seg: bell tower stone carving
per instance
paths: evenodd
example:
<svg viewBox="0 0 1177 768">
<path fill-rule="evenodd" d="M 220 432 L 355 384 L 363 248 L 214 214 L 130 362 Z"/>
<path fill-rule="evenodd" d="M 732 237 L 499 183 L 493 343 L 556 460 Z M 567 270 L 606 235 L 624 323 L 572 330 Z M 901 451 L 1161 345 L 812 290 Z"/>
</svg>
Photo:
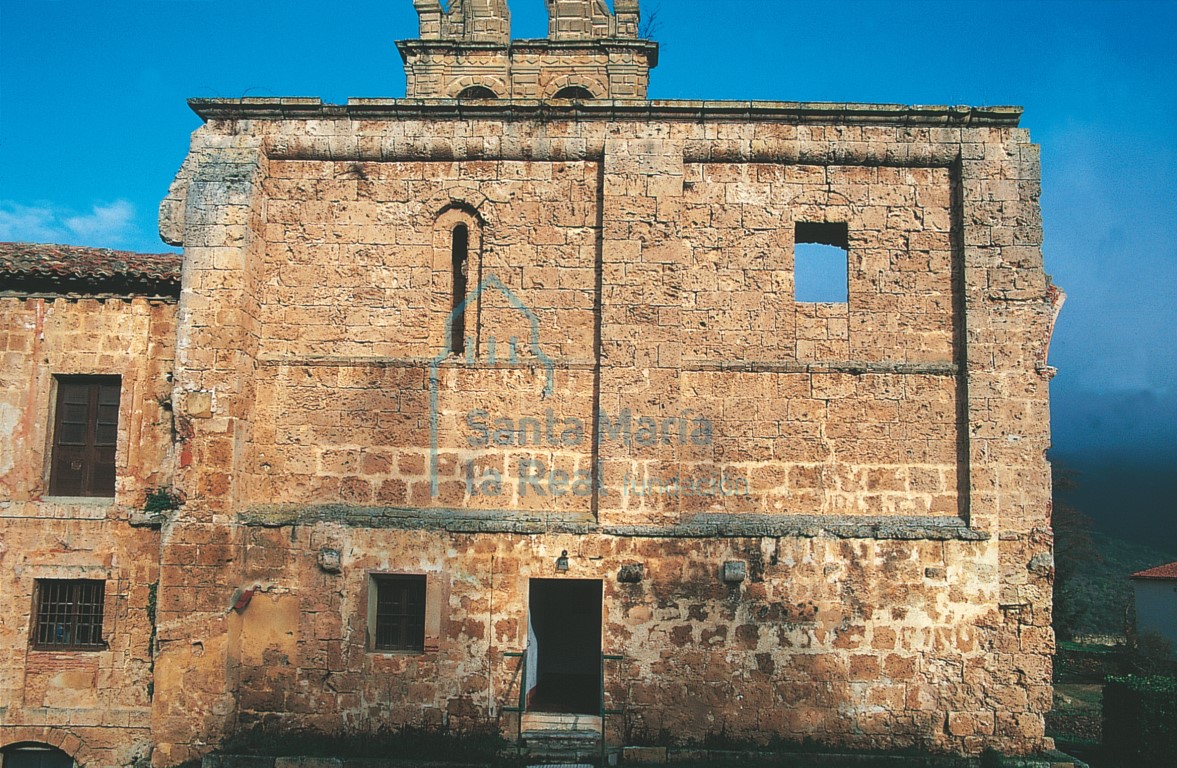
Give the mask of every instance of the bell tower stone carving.
<svg viewBox="0 0 1177 768">
<path fill-rule="evenodd" d="M 440 0 L 413 0 L 419 19 L 419 39 L 397 41 L 405 67 L 408 98 L 453 98 L 467 100 L 508 99 L 646 99 L 650 69 L 657 64 L 658 44 L 638 38 L 640 15 L 638 0 L 615 0 L 613 12 L 603 0 L 545 0 L 549 16 L 549 35 L 543 39 L 511 40 L 508 0 L 451 0 L 447 9 Z"/>
</svg>

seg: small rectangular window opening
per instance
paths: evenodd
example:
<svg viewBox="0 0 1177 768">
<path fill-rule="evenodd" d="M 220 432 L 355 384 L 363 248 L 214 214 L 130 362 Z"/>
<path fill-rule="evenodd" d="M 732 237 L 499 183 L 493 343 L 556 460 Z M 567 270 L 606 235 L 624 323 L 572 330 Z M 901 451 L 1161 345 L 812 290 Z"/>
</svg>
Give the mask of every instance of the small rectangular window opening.
<svg viewBox="0 0 1177 768">
<path fill-rule="evenodd" d="M 810 303 L 848 303 L 848 227 L 846 223 L 830 223 L 796 222 L 795 227 L 794 267 L 795 301 Z"/>
<path fill-rule="evenodd" d="M 379 651 L 398 651 L 423 652 L 425 643 L 426 576 L 422 575 L 373 575 L 371 586 L 375 591 L 374 609 L 373 649 Z"/>
<path fill-rule="evenodd" d="M 105 584 L 103 580 L 37 580 L 35 599 L 35 623 L 32 641 L 33 647 L 41 649 L 101 649 L 105 647 L 102 637 Z"/>
<path fill-rule="evenodd" d="M 450 353 L 458 355 L 463 355 L 465 344 L 465 303 L 467 291 L 467 274 L 469 239 L 469 231 L 466 225 L 460 223 L 452 230 L 452 289 L 450 343 Z"/>
</svg>

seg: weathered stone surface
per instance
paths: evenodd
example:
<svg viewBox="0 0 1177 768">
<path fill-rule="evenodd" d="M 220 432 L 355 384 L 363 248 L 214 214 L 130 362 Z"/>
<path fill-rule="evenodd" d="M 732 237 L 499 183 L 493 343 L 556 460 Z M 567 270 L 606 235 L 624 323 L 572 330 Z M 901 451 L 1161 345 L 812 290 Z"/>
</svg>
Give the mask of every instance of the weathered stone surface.
<svg viewBox="0 0 1177 768">
<path fill-rule="evenodd" d="M 650 69 L 657 65 L 657 44 L 637 37 L 639 14 L 636 2 L 622 2 L 613 13 L 606 4 L 593 0 L 548 0 L 549 30 L 548 39 L 510 40 L 510 15 L 505 0 L 459 0 L 443 11 L 439 1 L 419 0 L 415 4 L 420 20 L 420 38 L 397 41 L 404 64 L 408 98 L 510 99 L 645 99 Z"/>
<path fill-rule="evenodd" d="M 91 765 L 125 765 L 148 754 L 151 746 L 151 596 L 159 575 L 159 531 L 128 526 L 149 488 L 168 484 L 171 451 L 170 374 L 175 328 L 175 304 L 165 300 L 99 298 L 25 298 L 9 294 L 0 297 L 0 336 L 5 340 L 0 385 L 0 610 L 6 618 L 0 631 L 0 745 L 31 740 L 56 746 Z M 84 499 L 48 496 L 49 460 L 57 374 L 121 375 L 115 497 Z M 97 579 L 105 581 L 104 649 L 82 652 L 30 648 L 35 585 L 38 579 Z"/>
<path fill-rule="evenodd" d="M 386 725 L 515 727 L 522 651 L 533 579 L 600 580 L 605 654 L 607 699 L 634 736 L 816 739 L 836 748 L 921 748 L 964 755 L 1039 751 L 1050 697 L 1051 609 L 1046 345 L 1058 301 L 1042 270 L 1036 151 L 1012 109 L 688 102 L 551 104 L 356 100 L 341 107 L 310 100 L 212 100 L 194 105 L 206 120 L 161 209 L 161 232 L 186 249 L 180 304 L 4 298 L 0 459 L 0 559 L 8 576 L 0 608 L 19 619 L 0 632 L 0 737 L 68 745 L 83 765 L 126 764 L 149 749 L 159 767 L 200 757 L 240 727 L 263 722 L 333 730 Z M 43 498 L 53 374 L 121 372 L 117 496 L 107 505 Z M 107 578 L 107 650 L 53 655 L 27 650 L 34 580 Z M 847 225 L 849 302 L 797 303 L 793 258 L 796 223 Z M 371 575 L 425 577 L 424 651 L 372 651 Z M 632 35 L 631 4 L 618 1 L 611 21 L 591 3 L 562 3 L 554 25 L 563 46 Z M 431 48 L 409 46 L 406 66 L 432 96 L 461 78 L 455 61 L 418 62 Z M 455 230 L 465 227 L 465 336 L 453 343 Z M 174 483 L 187 503 L 160 516 L 132 515 L 147 488 Z M 448 45 L 454 22 L 420 2 L 423 41 Z M 497 57 L 502 29 L 481 16 L 475 41 Z M 512 84 L 541 99 L 544 78 L 514 71 Z M 635 95 L 644 90 L 644 71 L 623 75 Z M 745 564 L 743 579 L 721 577 L 727 562 Z M 155 656 L 147 603 L 156 594 Z M 241 590 L 255 590 L 248 605 L 229 610 Z M 532 46 L 541 75 L 550 48 Z"/>
<path fill-rule="evenodd" d="M 250 693 L 237 699 L 239 718 L 302 721 L 316 708 L 418 724 L 493 719 L 516 698 L 514 663 L 500 655 L 525 646 L 527 579 L 550 576 L 557 555 L 570 552 L 570 577 L 603 580 L 606 594 L 605 650 L 625 656 L 625 673 L 608 693 L 641 730 L 813 738 L 850 746 L 922 746 L 974 754 L 986 746 L 1022 753 L 1039 747 L 1044 700 L 1025 696 L 1026 679 L 1048 687 L 1049 593 L 1046 570 L 1045 383 L 1035 368 L 1050 309 L 1044 300 L 1010 307 L 972 277 L 1001 262 L 981 246 L 955 245 L 954 231 L 1002 224 L 966 195 L 963 217 L 951 207 L 954 187 L 1011 171 L 989 161 L 968 161 L 966 145 L 1021 146 L 1026 137 L 1014 128 L 923 129 L 729 120 L 608 123 L 585 117 L 549 124 L 542 140 L 506 105 L 473 123 L 406 119 L 261 123 L 234 140 L 256 148 L 254 200 L 267 202 L 244 274 L 236 266 L 226 277 L 258 285 L 248 326 L 257 337 L 255 391 L 219 401 L 247 431 L 217 420 L 209 444 L 240 433 L 235 463 L 195 470 L 235 478 L 232 494 L 189 505 L 193 532 L 235 521 L 240 582 L 264 581 L 298 598 L 301 618 L 288 624 L 298 648 L 270 651 L 292 661 L 281 673 L 235 661 Z M 392 569 L 426 573 L 442 602 L 436 650 L 409 658 L 364 652 L 366 573 Z M 792 299 L 792 221 L 847 221 L 851 232 L 851 300 L 846 306 L 801 306 Z M 458 222 L 472 228 L 471 270 L 498 279 L 480 294 L 474 361 L 444 356 L 450 228 Z M 520 459 L 567 473 L 600 467 L 589 494 L 539 495 Z M 720 491 L 710 496 L 655 492 L 645 479 L 670 473 L 701 467 L 718 468 Z M 679 439 L 677 421 L 646 446 L 633 439 L 633 424 L 649 412 L 657 425 L 688 410 L 709 420 L 710 440 Z M 340 549 L 343 585 L 322 593 L 311 547 Z M 489 338 L 528 339 L 528 364 L 492 356 Z M 731 589 L 717 575 L 727 559 L 748 562 L 748 579 Z M 455 153 L 425 162 L 435 149 L 395 137 L 442 137 Z M 206 125 L 208 153 L 240 122 Z M 848 141 L 866 143 L 861 161 L 836 162 Z M 748 493 L 722 495 L 724 471 L 741 480 Z M 619 571 L 641 563 L 641 582 L 617 581 Z M 570 418 L 584 427 L 580 439 L 560 440 Z M 334 153 L 331 140 L 358 153 L 351 162 Z M 368 160 L 359 147 L 393 139 Z M 632 421 L 629 441 L 617 422 L 626 407 Z M 480 483 L 494 474 L 502 485 L 496 494 Z"/>
</svg>

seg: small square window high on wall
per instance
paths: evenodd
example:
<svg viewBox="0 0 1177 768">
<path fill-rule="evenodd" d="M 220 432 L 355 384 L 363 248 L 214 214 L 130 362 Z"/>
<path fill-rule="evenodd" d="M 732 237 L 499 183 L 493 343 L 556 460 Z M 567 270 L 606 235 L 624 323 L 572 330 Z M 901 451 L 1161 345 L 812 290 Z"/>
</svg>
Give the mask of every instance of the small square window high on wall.
<svg viewBox="0 0 1177 768">
<path fill-rule="evenodd" d="M 376 651 L 425 652 L 426 590 L 426 577 L 422 575 L 382 575 L 372 575 L 369 587 L 369 628 L 371 648 Z"/>
<path fill-rule="evenodd" d="M 115 463 L 120 395 L 120 379 L 116 376 L 58 376 L 50 471 L 49 494 L 55 496 L 110 497 L 115 496 Z"/>
<path fill-rule="evenodd" d="M 809 303 L 848 303 L 848 260 L 849 256 L 848 227 L 846 223 L 796 222 L 795 227 L 794 272 L 794 291 L 795 301 Z"/>
<path fill-rule="evenodd" d="M 60 580 L 42 579 L 36 581 L 34 601 L 35 616 L 31 641 L 33 647 L 39 649 L 93 650 L 106 648 L 102 637 L 105 595 L 105 582 L 101 580 Z"/>
</svg>

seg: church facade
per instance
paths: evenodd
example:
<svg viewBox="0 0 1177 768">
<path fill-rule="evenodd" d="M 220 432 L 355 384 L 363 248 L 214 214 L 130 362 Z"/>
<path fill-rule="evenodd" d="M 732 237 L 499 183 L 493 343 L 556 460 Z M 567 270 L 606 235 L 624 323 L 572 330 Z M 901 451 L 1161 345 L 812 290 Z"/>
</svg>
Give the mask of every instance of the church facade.
<svg viewBox="0 0 1177 768">
<path fill-rule="evenodd" d="M 529 712 L 601 715 L 609 744 L 725 737 L 750 742 L 814 740 L 834 747 L 1029 754 L 1046 746 L 1042 719 L 1051 706 L 1051 558 L 1047 344 L 1061 297 L 1042 270 L 1038 155 L 1014 108 L 646 100 L 656 45 L 639 38 L 637 0 L 549 0 L 549 38 L 511 41 L 506 0 L 416 0 L 420 37 L 399 43 L 409 85 L 407 99 L 205 99 L 189 102 L 204 121 L 159 213 L 162 239 L 183 248 L 182 259 L 8 246 L 0 257 L 5 353 L 0 470 L 4 624 L 0 636 L 0 744 L 49 743 L 84 765 L 182 764 L 252 725 L 359 731 L 401 726 L 498 729 L 514 739 Z M 809 269 L 814 258 L 836 274 L 832 295 Z"/>
</svg>

